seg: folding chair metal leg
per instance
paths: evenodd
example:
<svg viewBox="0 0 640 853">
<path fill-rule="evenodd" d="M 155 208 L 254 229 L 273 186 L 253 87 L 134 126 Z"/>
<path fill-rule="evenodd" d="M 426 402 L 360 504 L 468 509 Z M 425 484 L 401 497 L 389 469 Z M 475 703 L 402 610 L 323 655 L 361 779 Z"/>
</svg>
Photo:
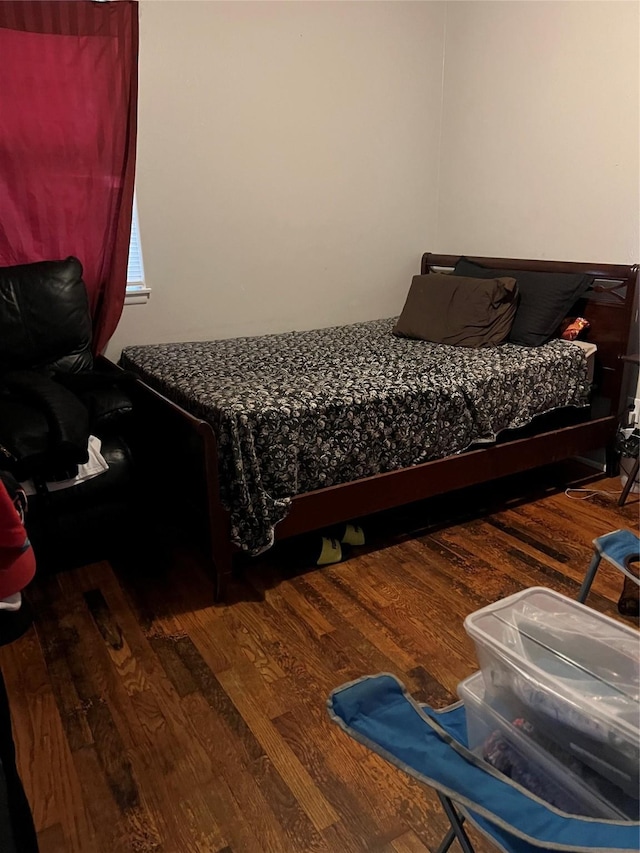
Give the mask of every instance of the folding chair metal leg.
<svg viewBox="0 0 640 853">
<path fill-rule="evenodd" d="M 601 560 L 601 555 L 597 552 L 595 552 L 592 559 L 586 574 L 581 588 L 577 597 L 578 602 L 584 603 L 588 595 L 596 573 Z"/>
<path fill-rule="evenodd" d="M 452 844 L 456 839 L 456 835 L 454 829 L 450 827 L 443 839 L 439 847 L 437 848 L 436 853 L 447 853 Z"/>
<path fill-rule="evenodd" d="M 436 853 L 446 853 L 449 849 L 454 840 L 458 840 L 463 853 L 476 853 L 463 826 L 465 818 L 458 813 L 453 803 L 450 799 L 439 792 L 437 792 L 438 797 L 447 816 L 450 822 L 451 826 Z"/>
</svg>

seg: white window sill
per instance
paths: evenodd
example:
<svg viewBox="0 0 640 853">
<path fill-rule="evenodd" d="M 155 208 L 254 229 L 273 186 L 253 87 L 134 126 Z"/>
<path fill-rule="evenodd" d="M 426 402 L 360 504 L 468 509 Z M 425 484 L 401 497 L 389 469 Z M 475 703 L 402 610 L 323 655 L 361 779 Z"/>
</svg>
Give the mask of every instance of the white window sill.
<svg viewBox="0 0 640 853">
<path fill-rule="evenodd" d="M 125 305 L 144 304 L 150 299 L 151 289 L 145 286 L 135 286 L 127 289 L 124 303 Z"/>
</svg>

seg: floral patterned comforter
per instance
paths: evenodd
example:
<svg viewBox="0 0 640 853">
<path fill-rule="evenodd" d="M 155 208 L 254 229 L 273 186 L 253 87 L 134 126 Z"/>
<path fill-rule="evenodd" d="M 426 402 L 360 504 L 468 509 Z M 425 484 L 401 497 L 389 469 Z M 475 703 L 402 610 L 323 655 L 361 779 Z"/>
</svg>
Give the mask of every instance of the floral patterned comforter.
<svg viewBox="0 0 640 853">
<path fill-rule="evenodd" d="M 245 550 L 256 554 L 273 544 L 275 525 L 284 518 L 293 495 L 458 453 L 481 441 L 491 441 L 502 430 L 526 425 L 537 415 L 560 407 L 588 405 L 589 391 L 586 357 L 578 347 L 556 340 L 536 349 L 509 344 L 490 348 L 470 349 L 401 338 L 392 335 L 393 318 L 326 329 L 206 342 L 131 346 L 124 349 L 120 363 L 177 404 L 211 423 L 218 438 L 221 499 L 231 513 L 232 539 Z"/>
</svg>

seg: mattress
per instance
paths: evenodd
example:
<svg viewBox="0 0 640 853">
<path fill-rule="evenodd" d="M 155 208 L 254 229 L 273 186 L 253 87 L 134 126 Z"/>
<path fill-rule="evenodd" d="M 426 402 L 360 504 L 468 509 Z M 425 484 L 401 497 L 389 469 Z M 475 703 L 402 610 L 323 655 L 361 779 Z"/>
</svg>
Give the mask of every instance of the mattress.
<svg viewBox="0 0 640 853">
<path fill-rule="evenodd" d="M 507 343 L 497 347 L 470 349 L 396 337 L 392 333 L 394 318 L 325 329 L 213 341 L 125 347 L 120 364 L 171 400 L 212 425 L 218 441 L 221 500 L 230 513 L 232 541 L 246 551 L 256 554 L 273 544 L 275 525 L 285 517 L 292 498 L 298 494 L 462 452 L 478 442 L 494 440 L 501 431 L 526 425 L 536 416 L 558 408 L 587 406 L 590 392 L 586 354 L 581 348 L 556 340 L 535 349 Z"/>
<path fill-rule="evenodd" d="M 577 341 L 563 341 L 564 344 L 580 348 L 584 353 L 587 360 L 587 378 L 590 384 L 593 384 L 595 368 L 595 357 L 597 350 L 597 346 L 593 343 L 585 341 L 575 340 Z"/>
</svg>

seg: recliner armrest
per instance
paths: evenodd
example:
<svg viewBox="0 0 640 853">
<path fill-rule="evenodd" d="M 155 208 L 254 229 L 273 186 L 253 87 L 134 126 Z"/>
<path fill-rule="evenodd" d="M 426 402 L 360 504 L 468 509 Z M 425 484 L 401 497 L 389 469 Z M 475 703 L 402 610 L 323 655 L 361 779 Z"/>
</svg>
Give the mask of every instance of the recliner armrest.
<svg viewBox="0 0 640 853">
<path fill-rule="evenodd" d="M 121 430 L 129 421 L 133 408 L 132 397 L 127 389 L 136 381 L 133 376 L 125 372 L 108 369 L 108 362 L 101 360 L 98 365 L 101 369 L 70 374 L 56 374 L 56 380 L 77 395 L 89 412 L 90 431 L 99 437 L 107 434 L 112 435 Z"/>
</svg>

